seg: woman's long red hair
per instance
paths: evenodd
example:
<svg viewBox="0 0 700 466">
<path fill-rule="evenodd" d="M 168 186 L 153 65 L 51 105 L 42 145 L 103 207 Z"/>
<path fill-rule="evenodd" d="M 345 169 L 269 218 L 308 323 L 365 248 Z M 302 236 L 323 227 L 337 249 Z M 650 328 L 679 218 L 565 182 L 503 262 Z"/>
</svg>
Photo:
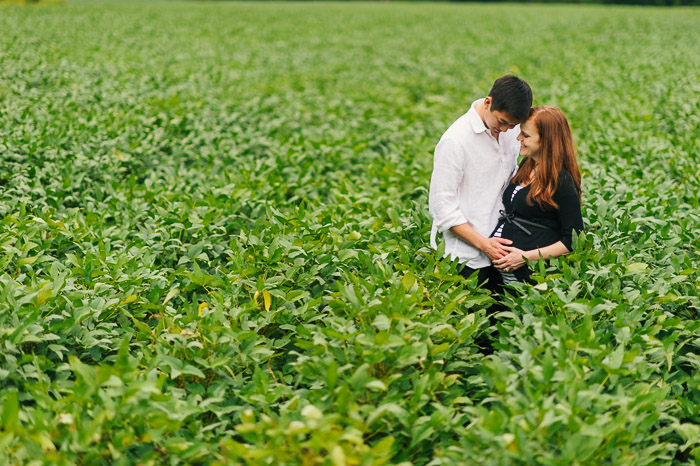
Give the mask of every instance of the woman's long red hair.
<svg viewBox="0 0 700 466">
<path fill-rule="evenodd" d="M 576 158 L 572 134 L 566 117 L 559 108 L 552 106 L 539 106 L 531 109 L 528 120 L 534 124 L 538 131 L 540 144 L 539 155 L 536 160 L 532 157 L 526 157 L 522 162 L 511 183 L 526 185 L 530 180 L 530 175 L 534 169 L 534 176 L 530 184 L 530 190 L 527 197 L 527 201 L 530 206 L 535 202 L 544 210 L 559 209 L 552 196 L 557 191 L 560 174 L 569 173 L 581 198 L 581 177 Z"/>
</svg>

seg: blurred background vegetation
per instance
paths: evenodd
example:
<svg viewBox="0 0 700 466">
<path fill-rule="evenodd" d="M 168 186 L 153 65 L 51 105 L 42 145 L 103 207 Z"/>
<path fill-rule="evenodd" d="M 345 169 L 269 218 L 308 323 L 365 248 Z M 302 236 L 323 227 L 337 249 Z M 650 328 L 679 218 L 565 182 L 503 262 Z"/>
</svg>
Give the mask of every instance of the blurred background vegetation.
<svg viewBox="0 0 700 466">
<path fill-rule="evenodd" d="M 477 2 L 470 0 L 449 0 L 449 2 L 460 3 L 532 3 L 563 4 L 567 3 L 574 4 L 601 4 L 634 5 L 659 6 L 696 6 L 700 5 L 700 0 L 480 0 Z M 0 5 L 26 5 L 49 4 L 65 4 L 67 0 L 0 0 Z M 420 0 L 418 1 L 437 2 L 444 2 L 444 0 Z M 197 1 L 231 1 L 229 0 L 194 0 Z M 341 1 L 355 1 L 353 0 L 338 0 Z M 86 3 L 84 0 L 77 3 Z M 391 0 L 379 0 L 385 2 Z"/>
</svg>

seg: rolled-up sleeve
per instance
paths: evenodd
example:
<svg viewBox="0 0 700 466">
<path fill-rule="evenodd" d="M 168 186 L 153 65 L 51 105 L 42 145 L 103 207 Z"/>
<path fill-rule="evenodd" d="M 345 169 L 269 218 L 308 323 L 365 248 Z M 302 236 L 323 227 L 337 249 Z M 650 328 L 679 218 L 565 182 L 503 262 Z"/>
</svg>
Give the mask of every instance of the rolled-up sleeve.
<svg viewBox="0 0 700 466">
<path fill-rule="evenodd" d="M 464 174 L 464 155 L 458 144 L 450 139 L 446 139 L 439 142 L 435 149 L 433 173 L 431 179 L 429 195 L 429 210 L 438 231 L 443 232 L 455 226 L 469 222 L 460 209 L 459 190 Z"/>
</svg>

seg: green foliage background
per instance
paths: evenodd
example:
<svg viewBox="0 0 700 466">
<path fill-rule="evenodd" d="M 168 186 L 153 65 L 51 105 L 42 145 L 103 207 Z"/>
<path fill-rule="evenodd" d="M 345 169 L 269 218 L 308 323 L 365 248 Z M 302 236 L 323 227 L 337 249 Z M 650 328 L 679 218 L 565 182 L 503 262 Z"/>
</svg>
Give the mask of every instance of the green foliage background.
<svg viewBox="0 0 700 466">
<path fill-rule="evenodd" d="M 192 3 L 104 4 L 0 9 L 0 405 L 0 456 L 10 463 L 107 464 L 245 463 L 250 464 L 685 464 L 696 459 L 700 396 L 698 311 L 700 71 L 700 10 L 578 6 L 410 4 Z M 487 92 L 496 76 L 514 71 L 533 86 L 536 103 L 562 106 L 574 129 L 584 176 L 584 216 L 588 227 L 571 256 L 540 268 L 539 282 L 508 301 L 509 311 L 490 321 L 484 316 L 491 299 L 428 247 L 427 193 L 434 145 L 448 125 Z M 485 358 L 473 341 L 495 333 L 497 353 Z"/>
</svg>

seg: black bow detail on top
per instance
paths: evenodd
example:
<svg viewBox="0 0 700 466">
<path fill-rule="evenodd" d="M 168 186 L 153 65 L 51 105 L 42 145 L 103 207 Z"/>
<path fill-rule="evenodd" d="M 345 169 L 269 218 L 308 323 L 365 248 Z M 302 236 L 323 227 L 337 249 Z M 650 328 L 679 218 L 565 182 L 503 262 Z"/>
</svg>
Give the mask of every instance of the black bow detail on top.
<svg viewBox="0 0 700 466">
<path fill-rule="evenodd" d="M 507 213 L 503 210 L 499 210 L 500 217 L 498 222 L 499 224 L 503 222 L 512 224 L 519 228 L 529 236 L 532 235 L 532 232 L 526 228 L 523 224 L 540 228 L 549 229 L 549 228 L 543 225 L 530 221 L 524 219 L 517 216 L 513 213 Z"/>
<path fill-rule="evenodd" d="M 517 219 L 514 213 L 507 213 L 503 210 L 500 210 L 499 213 L 500 214 L 499 223 L 504 222 L 513 224 L 519 228 L 529 236 L 533 234 L 520 223 L 521 219 Z"/>
</svg>

